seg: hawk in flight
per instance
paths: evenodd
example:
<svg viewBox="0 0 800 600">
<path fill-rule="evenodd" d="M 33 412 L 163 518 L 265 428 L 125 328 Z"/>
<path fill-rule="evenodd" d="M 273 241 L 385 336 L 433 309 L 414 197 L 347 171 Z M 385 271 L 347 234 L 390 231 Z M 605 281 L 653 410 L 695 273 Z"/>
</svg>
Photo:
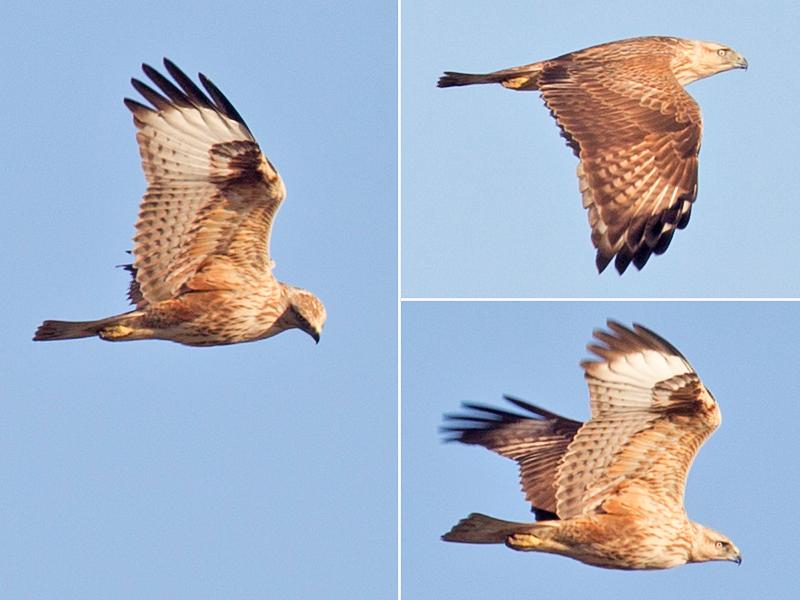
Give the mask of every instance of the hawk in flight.
<svg viewBox="0 0 800 600">
<path fill-rule="evenodd" d="M 469 414 L 447 415 L 449 439 L 482 446 L 518 462 L 523 489 L 535 515 L 536 523 L 508 522 L 473 512 L 442 537 L 445 541 L 472 543 L 503 543 L 515 550 L 545 552 L 567 556 L 597 567 L 620 569 L 664 569 L 689 563 L 716 560 L 742 562 L 738 548 L 724 535 L 688 519 L 682 500 L 688 471 L 699 448 L 721 422 L 719 406 L 685 358 L 670 343 L 639 324 L 630 329 L 609 320 L 609 331 L 595 331 L 598 343 L 587 346 L 600 359 L 582 362 L 590 393 L 591 419 L 583 424 L 527 403 L 507 397 L 523 414 L 468 403 Z"/>
<path fill-rule="evenodd" d="M 132 114 L 148 187 L 141 202 L 134 240 L 133 263 L 125 266 L 133 276 L 128 295 L 136 310 L 98 320 L 83 322 L 45 321 L 38 329 L 33 340 L 60 340 L 96 336 L 109 341 L 163 339 L 194 346 L 209 346 L 252 341 L 269 337 L 296 327 L 318 341 L 327 316 L 323 304 L 312 292 L 278 281 L 273 274 L 274 265 L 268 249 L 273 220 L 285 196 L 285 186 L 279 174 L 260 149 L 246 123 L 227 98 L 202 74 L 198 75 L 205 92 L 167 58 L 163 63 L 175 84 L 149 65 L 143 65 L 143 71 L 161 92 L 134 78 L 131 83 L 152 107 L 128 98 L 123 101 Z"/>
<path fill-rule="evenodd" d="M 444 73 L 437 85 L 443 87 L 498 83 L 512 90 L 538 90 L 579 162 L 577 172 L 583 205 L 587 209 L 598 269 L 601 273 L 614 258 L 616 270 L 622 275 L 631 262 L 641 270 L 652 254 L 664 254 L 676 229 L 683 229 L 689 222 L 691 207 L 697 195 L 697 171 L 702 129 L 700 107 L 682 87 L 696 80 L 735 68 L 747 68 L 747 61 L 731 48 L 715 43 L 664 37 L 641 37 L 599 45 L 547 60 L 485 74 Z"/>
</svg>

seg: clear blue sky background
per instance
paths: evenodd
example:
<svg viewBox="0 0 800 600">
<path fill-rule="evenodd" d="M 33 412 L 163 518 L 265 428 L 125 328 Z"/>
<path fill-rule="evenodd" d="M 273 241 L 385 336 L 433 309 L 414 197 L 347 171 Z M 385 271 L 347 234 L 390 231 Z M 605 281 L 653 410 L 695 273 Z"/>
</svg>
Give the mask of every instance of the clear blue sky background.
<svg viewBox="0 0 800 600">
<path fill-rule="evenodd" d="M 800 418 L 800 386 L 796 378 L 797 340 L 800 335 L 800 304 L 794 303 L 472 303 L 403 304 L 403 596 L 416 600 L 459 598 L 464 600 L 494 598 L 612 598 L 616 600 L 651 598 L 787 598 L 796 587 L 796 548 L 800 527 L 795 516 L 800 489 L 797 467 L 798 445 L 794 425 Z M 473 510 L 514 521 L 532 518 L 519 487 L 517 465 L 480 447 L 442 443 L 437 428 L 442 424 L 442 413 L 458 411 L 463 401 L 503 406 L 502 394 L 514 395 L 578 420 L 588 418 L 588 394 L 578 362 L 590 356 L 585 348 L 593 329 L 603 325 L 609 317 L 628 323 L 638 321 L 666 337 L 688 358 L 721 405 L 723 424 L 701 450 L 689 476 L 686 503 L 689 516 L 732 537 L 743 553 L 743 564 L 711 563 L 658 572 L 632 573 L 596 569 L 562 557 L 512 551 L 502 546 L 447 544 L 437 538 Z"/>
<path fill-rule="evenodd" d="M 484 0 L 473 2 L 409 0 L 403 1 L 403 292 L 405 297 L 422 296 L 797 296 L 800 285 L 796 223 L 796 154 L 793 143 L 799 132 L 796 105 L 800 84 L 795 76 L 800 10 L 795 2 L 677 2 L 572 0 L 567 2 Z M 621 279 L 612 268 L 597 276 L 585 210 L 581 206 L 575 169 L 578 164 L 537 94 L 513 92 L 496 85 L 437 90 L 436 81 L 444 70 L 485 72 L 549 58 L 599 43 L 635 36 L 661 34 L 723 42 L 741 52 L 750 62 L 750 70 L 729 72 L 693 84 L 687 88 L 703 108 L 704 136 L 700 158 L 699 193 L 688 228 L 677 233 L 666 255 L 653 257 L 640 274 L 632 268 Z"/>
<path fill-rule="evenodd" d="M 2 161 L 5 169 L 2 270 L 4 279 L 0 446 L 2 459 L 0 579 L 3 597 L 21 599 L 388 598 L 395 594 L 396 406 L 395 268 L 396 256 L 396 11 L 392 2 L 237 2 L 12 2 L 0 10 Z M 319 347 L 297 330 L 260 343 L 198 350 L 164 342 L 111 344 L 95 340 L 42 344 L 29 340 L 43 318 L 97 318 L 126 310 L 127 274 L 113 267 L 126 261 L 144 183 L 131 118 L 121 99 L 134 94 L 129 82 L 143 60 L 157 66 L 165 54 L 193 76 L 202 70 L 230 97 L 285 180 L 289 195 L 278 216 L 271 244 L 279 278 L 315 291 L 327 305 L 329 320 Z"/>
</svg>

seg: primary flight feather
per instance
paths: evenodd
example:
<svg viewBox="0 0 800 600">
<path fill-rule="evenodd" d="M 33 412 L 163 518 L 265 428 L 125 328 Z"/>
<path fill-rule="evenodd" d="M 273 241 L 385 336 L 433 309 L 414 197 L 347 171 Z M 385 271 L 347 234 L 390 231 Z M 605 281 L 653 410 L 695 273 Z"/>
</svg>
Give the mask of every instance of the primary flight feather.
<svg viewBox="0 0 800 600">
<path fill-rule="evenodd" d="M 147 64 L 142 69 L 159 91 L 134 78 L 131 84 L 151 106 L 126 98 L 124 102 L 133 115 L 142 162 L 148 186 L 140 206 L 131 265 L 126 265 L 132 276 L 129 297 L 136 310 L 89 322 L 45 321 L 38 329 L 33 340 L 57 340 L 97 336 L 108 341 L 163 339 L 194 346 L 230 344 L 266 338 L 296 327 L 318 341 L 327 315 L 322 302 L 309 291 L 276 280 L 268 243 L 274 218 L 286 192 L 280 175 L 261 151 L 245 121 L 219 89 L 202 74 L 198 75 L 205 92 L 167 58 L 163 64 L 175 83 Z"/>
<path fill-rule="evenodd" d="M 683 501 L 687 473 L 700 447 L 722 421 L 717 403 L 686 359 L 669 342 L 638 324 L 631 329 L 609 320 L 609 331 L 595 331 L 597 343 L 588 347 L 600 360 L 582 362 L 590 394 L 591 418 L 583 424 L 519 400 L 506 398 L 525 414 L 470 404 L 464 405 L 472 412 L 446 416 L 449 439 L 482 446 L 518 462 L 523 490 L 535 513 L 536 523 L 507 522 L 474 512 L 443 536 L 444 541 L 472 543 L 503 543 L 515 550 L 554 553 L 600 567 L 619 569 L 664 569 L 689 563 L 716 560 L 741 562 L 740 552 L 729 538 L 688 518 Z"/>
<path fill-rule="evenodd" d="M 512 90 L 538 90 L 580 163 L 577 170 L 584 208 L 588 210 L 592 241 L 597 251 L 596 266 L 601 273 L 613 259 L 618 273 L 623 273 L 631 262 L 640 270 L 652 255 L 665 253 L 676 229 L 683 229 L 689 222 L 691 207 L 697 196 L 697 171 L 702 129 L 700 107 L 682 87 L 696 80 L 735 68 L 747 68 L 747 60 L 730 48 L 716 43 L 655 36 L 616 41 L 573 52 L 556 58 L 486 74 L 445 73 L 439 80 L 438 87 L 498 83 Z"/>
</svg>

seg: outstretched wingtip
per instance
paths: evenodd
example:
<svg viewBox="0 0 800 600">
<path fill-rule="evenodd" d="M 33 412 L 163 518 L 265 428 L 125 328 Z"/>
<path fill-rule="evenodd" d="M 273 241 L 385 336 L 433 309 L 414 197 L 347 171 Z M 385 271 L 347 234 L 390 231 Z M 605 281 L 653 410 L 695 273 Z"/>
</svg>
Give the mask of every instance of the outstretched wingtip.
<svg viewBox="0 0 800 600">
<path fill-rule="evenodd" d="M 599 274 L 603 273 L 606 268 L 610 263 L 614 255 L 605 255 L 598 251 L 596 255 L 595 262 L 598 273 Z"/>
<path fill-rule="evenodd" d="M 614 261 L 615 268 L 619 275 L 623 275 L 627 269 L 631 262 L 632 258 L 631 256 L 621 251 L 622 252 L 618 253 Z"/>
</svg>

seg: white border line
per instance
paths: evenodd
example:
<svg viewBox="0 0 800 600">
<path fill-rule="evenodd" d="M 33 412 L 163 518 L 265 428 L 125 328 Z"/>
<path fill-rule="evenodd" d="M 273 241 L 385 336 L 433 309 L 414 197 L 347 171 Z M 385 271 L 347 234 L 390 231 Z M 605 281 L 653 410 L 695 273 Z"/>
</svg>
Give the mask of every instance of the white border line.
<svg viewBox="0 0 800 600">
<path fill-rule="evenodd" d="M 397 331 L 397 379 L 396 444 L 397 458 L 396 465 L 397 473 L 396 477 L 397 493 L 397 521 L 396 528 L 397 578 L 396 583 L 398 600 L 402 600 L 402 367 L 402 233 L 402 149 L 402 95 L 401 91 L 402 59 L 402 0 L 397 0 L 397 55 L 396 59 L 397 77 L 396 89 L 397 99 L 397 127 L 396 132 L 397 146 L 396 151 L 397 169 L 396 173 L 397 199 L 397 250 L 396 265 L 397 269 L 396 294 L 397 298 L 396 309 Z"/>
<path fill-rule="evenodd" d="M 748 298 L 721 297 L 717 298 L 713 297 L 708 298 L 692 297 L 661 297 L 657 298 L 643 297 L 518 297 L 501 297 L 497 298 L 487 297 L 401 297 L 400 302 L 416 303 L 457 302 L 475 302 L 492 303 L 496 302 L 515 303 L 558 302 L 670 302 L 799 302 L 800 298 L 791 297 L 779 298 L 758 297 Z"/>
</svg>

